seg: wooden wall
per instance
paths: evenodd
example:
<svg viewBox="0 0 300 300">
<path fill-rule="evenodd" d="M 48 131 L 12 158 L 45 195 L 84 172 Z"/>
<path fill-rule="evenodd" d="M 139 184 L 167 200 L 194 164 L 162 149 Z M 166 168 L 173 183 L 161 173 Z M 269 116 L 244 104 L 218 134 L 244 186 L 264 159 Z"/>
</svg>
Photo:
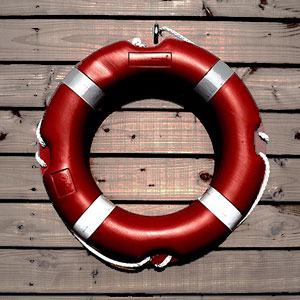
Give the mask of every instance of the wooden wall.
<svg viewBox="0 0 300 300">
<path fill-rule="evenodd" d="M 102 299 L 112 295 L 118 299 L 144 299 L 148 297 L 172 299 L 238 300 L 300 299 L 300 75 L 300 1 L 296 0 L 173 0 L 166 1 L 106 0 L 1 0 L 0 5 L 0 246 L 0 299 Z M 260 204 L 243 225 L 236 230 L 221 246 L 204 257 L 184 266 L 171 267 L 162 272 L 147 270 L 134 274 L 113 270 L 88 254 L 70 234 L 54 211 L 44 190 L 38 166 L 34 159 L 36 149 L 35 128 L 57 84 L 77 61 L 82 59 L 94 50 L 117 40 L 149 37 L 155 20 L 180 32 L 195 42 L 213 52 L 232 66 L 250 89 L 260 109 L 265 128 L 271 139 L 268 149 L 271 172 L 269 183 Z M 108 117 L 99 129 L 92 150 L 91 166 L 99 185 L 106 195 L 120 205 L 130 210 L 148 214 L 160 214 L 180 209 L 204 191 L 213 167 L 211 144 L 204 129 L 194 115 L 173 104 L 152 99 L 131 104 Z"/>
</svg>

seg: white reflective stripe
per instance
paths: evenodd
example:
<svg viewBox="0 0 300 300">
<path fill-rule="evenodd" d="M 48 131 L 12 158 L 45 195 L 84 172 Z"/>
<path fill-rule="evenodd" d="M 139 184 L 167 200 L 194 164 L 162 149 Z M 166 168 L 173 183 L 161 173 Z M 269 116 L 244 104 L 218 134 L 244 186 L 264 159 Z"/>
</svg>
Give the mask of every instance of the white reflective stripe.
<svg viewBox="0 0 300 300">
<path fill-rule="evenodd" d="M 243 217 L 239 210 L 225 197 L 222 194 L 212 187 L 209 187 L 203 196 L 199 197 L 198 200 L 209 210 L 225 225 L 226 225 L 232 232 L 242 219 Z"/>
<path fill-rule="evenodd" d="M 104 95 L 104 93 L 102 89 L 97 85 L 87 76 L 86 75 L 76 68 L 75 67 L 72 71 L 68 73 L 66 77 L 61 81 L 70 88 L 90 106 L 95 110 L 98 110 L 99 102 Z"/>
<path fill-rule="evenodd" d="M 105 198 L 102 194 L 95 200 L 81 216 L 73 226 L 73 230 L 84 239 L 88 239 L 97 229 L 109 215 L 115 207 L 115 205 Z"/>
<path fill-rule="evenodd" d="M 206 103 L 212 98 L 225 83 L 234 73 L 232 69 L 226 64 L 220 60 L 207 72 L 207 73 L 198 83 L 194 89 L 203 99 Z"/>
</svg>

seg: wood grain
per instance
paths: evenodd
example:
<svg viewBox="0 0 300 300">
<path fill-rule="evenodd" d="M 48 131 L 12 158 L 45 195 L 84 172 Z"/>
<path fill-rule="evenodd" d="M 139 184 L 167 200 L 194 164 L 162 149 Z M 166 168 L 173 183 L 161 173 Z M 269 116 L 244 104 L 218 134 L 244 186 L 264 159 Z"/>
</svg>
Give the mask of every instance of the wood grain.
<svg viewBox="0 0 300 300">
<path fill-rule="evenodd" d="M 140 20 L 101 20 L 64 19 L 60 20 L 34 19 L 19 19 L 9 20 L 1 19 L 0 24 L 0 35 L 2 39 L 0 46 L 0 60 L 19 61 L 39 61 L 43 60 L 56 61 L 81 60 L 89 54 L 99 48 L 116 41 L 131 39 L 136 36 L 152 40 L 151 31 L 154 21 Z M 290 63 L 296 64 L 300 62 L 300 38 L 299 40 L 300 27 L 294 23 L 287 24 L 274 22 L 240 22 L 226 21 L 222 22 L 204 21 L 160 21 L 160 25 L 171 27 L 227 62 Z"/>
<path fill-rule="evenodd" d="M 195 298 L 201 300 L 299 300 L 300 296 L 294 295 L 271 295 L 267 296 L 255 295 L 232 295 L 228 296 L 218 295 L 214 296 L 198 295 L 193 295 L 187 296 L 183 295 L 171 296 L 165 296 L 164 294 L 163 298 L 160 296 L 154 296 L 150 298 L 152 300 L 175 300 L 179 299 L 190 300 L 195 300 Z M 95 300 L 112 299 L 106 296 L 94 296 L 84 295 L 76 296 L 72 295 L 72 296 L 68 295 L 64 296 L 54 296 L 48 295 L 44 296 L 36 294 L 31 296 L 24 296 L 20 295 L 16 296 L 5 296 L 5 299 L 10 300 L 8 299 L 15 300 L 15 299 L 22 300 L 32 299 L 37 300 L 67 300 L 65 299 L 72 300 L 79 300 L 77 299 L 86 300 Z M 130 300 L 149 300 L 149 297 L 134 297 L 130 296 Z M 127 296 L 119 297 L 113 296 L 113 300 L 124 300 L 129 298 Z"/>
<path fill-rule="evenodd" d="M 94 177 L 104 194 L 112 200 L 121 200 L 162 201 L 166 200 L 171 201 L 178 201 L 193 200 L 200 196 L 205 190 L 209 181 L 206 181 L 207 175 L 212 174 L 213 166 L 213 159 L 175 158 L 161 158 L 113 157 L 107 157 L 105 158 L 93 158 L 91 167 Z M 6 156 L 0 158 L 0 199 L 48 199 L 42 183 L 42 179 L 38 165 L 33 157 L 20 157 Z M 270 178 L 262 199 L 266 201 L 299 201 L 300 186 L 299 182 L 300 176 L 300 159 L 288 158 L 275 158 L 269 160 L 271 167 Z"/>
<path fill-rule="evenodd" d="M 191 294 L 198 293 L 204 294 L 233 293 L 294 293 L 299 291 L 300 281 L 300 251 L 293 250 L 261 251 L 215 251 L 189 264 L 168 268 L 163 272 L 157 272 L 153 270 L 145 270 L 136 274 L 132 273 L 118 272 L 105 265 L 92 256 L 87 255 L 86 250 L 9 250 L 1 249 L 0 254 L 0 292 L 27 293 L 99 293 L 103 294 L 132 293 L 161 294 L 170 293 L 174 294 L 181 293 L 187 293 Z"/>
<path fill-rule="evenodd" d="M 175 153 L 202 154 L 213 153 L 211 142 L 203 126 L 197 118 L 191 112 L 145 111 L 116 111 L 109 116 L 101 125 L 97 132 L 93 141 L 91 153 Z M 43 114 L 43 111 L 25 111 L 12 109 L 14 110 L 8 110 L 0 111 L 0 132 L 2 135 L 0 142 L 0 153 L 35 153 L 37 150 L 37 143 L 35 133 L 36 127 Z M 296 155 L 300 154 L 299 150 L 300 142 L 300 114 L 278 113 L 262 113 L 261 115 L 265 130 L 271 139 L 267 149 L 267 154 Z"/>
<path fill-rule="evenodd" d="M 0 9 L 0 194 L 0 299 L 98 300 L 111 298 L 141 300 L 154 299 L 213 300 L 300 300 L 299 288 L 300 284 L 300 161 L 299 157 L 300 129 L 300 50 L 300 4 L 299 0 L 180 0 L 163 1 L 106 0 L 0 0 Z M 271 175 L 263 200 L 250 216 L 218 249 L 191 263 L 178 267 L 171 267 L 162 272 L 147 270 L 134 274 L 113 270 L 87 253 L 69 232 L 52 207 L 43 186 L 39 168 L 33 157 L 37 147 L 34 130 L 56 87 L 73 65 L 97 49 L 113 42 L 140 37 L 146 44 L 152 41 L 152 27 L 157 17 L 160 25 L 173 28 L 234 66 L 245 66 L 234 69 L 249 88 L 261 110 L 265 128 L 271 139 L 268 149 Z M 131 103 L 105 120 L 99 129 L 93 144 L 92 152 L 100 156 L 91 158 L 91 168 L 98 185 L 105 194 L 125 209 L 149 215 L 165 214 L 181 209 L 205 190 L 213 169 L 213 159 L 192 158 L 195 153 L 212 154 L 211 144 L 203 127 L 193 116 L 176 104 L 154 99 L 148 99 L 141 102 Z M 142 111 L 149 108 L 160 111 Z"/>
<path fill-rule="evenodd" d="M 0 247 L 82 247 L 67 229 L 59 217 L 50 203 L 0 203 Z M 278 206 L 264 205 L 259 205 L 246 220 L 243 224 L 234 231 L 224 243 L 219 246 L 221 248 L 269 248 L 300 247 L 300 209 L 299 205 L 282 205 Z M 161 215 L 171 213 L 181 209 L 186 205 L 172 205 L 122 204 L 121 207 L 130 211 L 141 214 L 150 215 Z"/>
<path fill-rule="evenodd" d="M 59 83 L 71 69 L 73 66 L 65 65 L 18 65 L 20 64 L 4 65 L 0 65 L 0 106 L 17 107 L 44 107 L 49 103 L 50 99 Z M 300 97 L 300 68 L 258 68 L 242 67 L 240 68 L 233 68 L 247 86 L 252 94 L 259 108 L 265 110 L 269 109 L 273 110 L 290 109 L 300 109 L 299 99 Z M 131 103 L 126 107 L 150 108 L 179 108 L 176 104 L 164 101 L 146 100 L 139 102 Z"/>
<path fill-rule="evenodd" d="M 216 0 L 204 1 L 191 0 L 175 1 L 139 1 L 129 0 L 125 1 L 119 0 L 112 0 L 108 1 L 102 0 L 95 1 L 81 0 L 72 1 L 66 0 L 63 2 L 56 0 L 47 1 L 43 0 L 36 1 L 34 0 L 2 0 L 0 7 L 1 15 L 17 15 L 21 16 L 34 15 L 101 15 L 158 16 L 191 16 L 200 17 L 204 16 L 249 17 L 284 18 L 300 17 L 300 6 L 298 0 L 273 0 L 272 2 L 264 1 L 254 1 L 240 0 L 220 1 Z"/>
</svg>

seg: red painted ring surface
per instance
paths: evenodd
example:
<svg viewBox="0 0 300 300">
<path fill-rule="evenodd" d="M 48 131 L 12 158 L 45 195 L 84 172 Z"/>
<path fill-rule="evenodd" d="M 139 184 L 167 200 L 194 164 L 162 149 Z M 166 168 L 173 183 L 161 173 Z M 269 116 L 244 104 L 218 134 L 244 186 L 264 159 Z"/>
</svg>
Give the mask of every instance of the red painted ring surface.
<svg viewBox="0 0 300 300">
<path fill-rule="evenodd" d="M 101 193 L 90 172 L 88 154 L 84 145 L 90 116 L 95 113 L 81 98 L 65 85 L 61 83 L 46 110 L 41 129 L 41 134 L 47 146 L 41 149 L 41 157 L 49 166 L 42 170 L 45 187 L 57 211 L 68 227 L 72 229 L 75 223 L 92 203 Z M 87 241 L 89 245 L 110 257 L 131 262 L 140 260 L 149 255 L 158 254 L 171 254 L 177 259 L 183 259 L 203 250 L 226 237 L 231 231 L 196 199 L 190 206 L 174 214 L 153 217 L 137 215 L 116 207 Z M 246 215 L 257 195 L 264 177 L 265 165 L 255 151 L 254 134 L 261 124 L 258 110 L 249 92 L 235 73 L 220 89 L 207 104 L 214 110 L 221 132 L 221 147 L 220 156 L 216 163 L 211 186 L 224 195 L 242 214 Z M 137 74 L 156 72 L 173 75 L 189 82 L 195 86 L 219 59 L 203 49 L 182 41 L 167 39 L 155 48 L 138 48 L 124 41 L 110 45 L 97 51 L 82 61 L 77 67 L 106 92 L 121 80 Z M 151 58 L 153 53 L 171 53 L 171 63 L 167 61 L 152 63 Z M 60 179 L 55 175 L 64 170 Z M 145 54 L 139 57 L 139 53 Z M 65 177 L 66 181 L 61 180 Z"/>
</svg>

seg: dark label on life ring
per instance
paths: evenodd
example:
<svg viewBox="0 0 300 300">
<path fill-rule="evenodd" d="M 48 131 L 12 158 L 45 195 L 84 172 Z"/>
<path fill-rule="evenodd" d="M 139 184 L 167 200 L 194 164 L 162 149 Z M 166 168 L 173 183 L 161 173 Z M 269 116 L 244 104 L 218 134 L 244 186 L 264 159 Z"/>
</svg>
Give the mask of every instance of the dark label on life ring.
<svg viewBox="0 0 300 300">
<path fill-rule="evenodd" d="M 168 68 L 172 67 L 172 53 L 170 52 L 129 52 L 128 55 L 128 61 L 129 67 L 135 67 L 154 68 Z"/>
<path fill-rule="evenodd" d="M 51 173 L 51 178 L 52 178 L 57 195 L 58 198 L 62 198 L 76 192 L 76 189 L 70 172 L 69 169 L 64 169 L 52 174 Z"/>
</svg>

